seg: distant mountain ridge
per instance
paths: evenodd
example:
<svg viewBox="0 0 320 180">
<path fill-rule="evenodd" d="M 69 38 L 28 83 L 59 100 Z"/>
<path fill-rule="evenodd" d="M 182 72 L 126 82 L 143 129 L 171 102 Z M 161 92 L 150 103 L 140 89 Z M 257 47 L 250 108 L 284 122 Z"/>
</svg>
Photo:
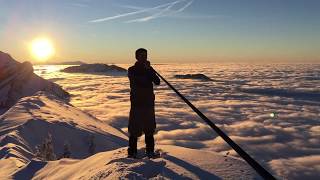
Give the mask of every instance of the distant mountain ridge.
<svg viewBox="0 0 320 180">
<path fill-rule="evenodd" d="M 97 64 L 83 64 L 78 66 L 74 66 L 68 67 L 60 71 L 70 73 L 81 73 L 94 74 L 98 74 L 115 75 L 113 76 L 120 75 L 125 75 L 127 74 L 127 70 L 124 68 L 114 65 L 110 65 L 99 63 L 95 63 Z"/>
<path fill-rule="evenodd" d="M 77 65 L 88 64 L 82 61 L 78 60 L 79 61 L 70 61 L 54 62 L 47 62 L 39 63 L 35 63 L 35 65 Z"/>
</svg>

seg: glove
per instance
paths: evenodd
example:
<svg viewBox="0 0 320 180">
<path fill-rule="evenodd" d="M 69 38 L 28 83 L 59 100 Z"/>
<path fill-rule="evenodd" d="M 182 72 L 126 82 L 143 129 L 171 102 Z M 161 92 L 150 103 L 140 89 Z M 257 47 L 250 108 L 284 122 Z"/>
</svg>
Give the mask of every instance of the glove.
<svg viewBox="0 0 320 180">
<path fill-rule="evenodd" d="M 145 69 L 149 70 L 150 69 L 151 69 L 150 61 L 145 61 Z"/>
</svg>

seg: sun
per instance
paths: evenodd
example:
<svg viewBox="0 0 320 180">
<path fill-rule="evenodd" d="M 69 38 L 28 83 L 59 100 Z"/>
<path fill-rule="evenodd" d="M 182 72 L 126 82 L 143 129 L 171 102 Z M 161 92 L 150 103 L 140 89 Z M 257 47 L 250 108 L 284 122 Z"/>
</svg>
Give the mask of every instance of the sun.
<svg viewBox="0 0 320 180">
<path fill-rule="evenodd" d="M 36 38 L 38 39 L 34 39 L 31 44 L 31 52 L 34 58 L 35 58 L 40 61 L 44 61 L 48 59 L 53 56 L 55 51 L 54 50 L 53 43 L 47 38 Z"/>
</svg>

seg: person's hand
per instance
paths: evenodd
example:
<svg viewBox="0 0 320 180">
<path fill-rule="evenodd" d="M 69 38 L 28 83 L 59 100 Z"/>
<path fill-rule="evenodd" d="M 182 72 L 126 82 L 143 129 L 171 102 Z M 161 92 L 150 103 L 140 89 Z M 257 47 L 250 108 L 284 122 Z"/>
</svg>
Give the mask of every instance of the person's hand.
<svg viewBox="0 0 320 180">
<path fill-rule="evenodd" d="M 147 69 L 151 69 L 150 61 L 145 61 L 145 68 Z"/>
</svg>

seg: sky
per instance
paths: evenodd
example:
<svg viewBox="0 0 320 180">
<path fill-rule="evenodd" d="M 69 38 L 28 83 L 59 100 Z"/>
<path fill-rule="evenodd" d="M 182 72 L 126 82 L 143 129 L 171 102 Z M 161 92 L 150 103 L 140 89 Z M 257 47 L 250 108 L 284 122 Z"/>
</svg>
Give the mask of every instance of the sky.
<svg viewBox="0 0 320 180">
<path fill-rule="evenodd" d="M 214 0 L 90 0 L 30 0 L 26 1 L 18 0 L 0 0 L 0 50 L 9 53 L 16 59 L 20 61 L 36 61 L 30 52 L 30 42 L 39 37 L 46 37 L 54 44 L 55 54 L 48 60 L 55 61 L 81 60 L 88 62 L 128 63 L 134 62 L 134 53 L 137 48 L 143 47 L 148 49 L 150 60 L 154 63 L 161 63 L 236 62 L 252 62 L 256 63 L 281 62 L 294 63 L 298 62 L 315 63 L 320 63 L 320 0 L 314 0 Z"/>
</svg>

